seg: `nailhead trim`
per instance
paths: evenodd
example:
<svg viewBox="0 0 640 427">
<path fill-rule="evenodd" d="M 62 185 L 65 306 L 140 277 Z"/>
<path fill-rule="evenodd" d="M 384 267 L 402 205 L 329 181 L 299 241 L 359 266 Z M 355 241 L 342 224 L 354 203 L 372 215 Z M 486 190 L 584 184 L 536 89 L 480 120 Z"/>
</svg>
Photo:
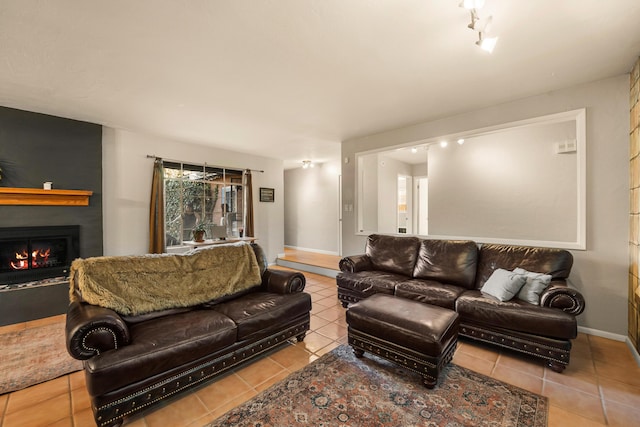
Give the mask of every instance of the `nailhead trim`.
<svg viewBox="0 0 640 427">
<path fill-rule="evenodd" d="M 432 381 L 436 381 L 442 368 L 450 362 L 457 346 L 457 340 L 455 340 L 445 349 L 443 353 L 436 357 L 429 356 L 418 353 L 414 350 L 392 343 L 385 341 L 373 336 L 351 328 L 348 333 L 348 340 L 350 345 L 363 351 L 371 353 L 398 364 Z"/>
<path fill-rule="evenodd" d="M 114 342 L 114 349 L 118 349 L 118 343 L 116 335 L 112 329 L 104 327 L 98 327 L 100 328 L 95 328 L 91 330 L 85 335 L 83 336 L 81 344 L 82 344 L 82 348 L 88 351 L 93 352 L 99 355 L 101 351 L 97 348 L 89 347 L 86 343 L 87 338 L 93 334 L 99 332 L 107 332 L 111 334 Z"/>
<path fill-rule="evenodd" d="M 540 358 L 556 362 L 566 366 L 569 363 L 570 351 L 565 350 L 535 342 L 526 340 L 520 337 L 515 337 L 506 335 L 507 342 L 504 336 L 485 331 L 479 328 L 460 325 L 460 334 L 477 340 L 498 345 Z"/>
<path fill-rule="evenodd" d="M 284 331 L 279 331 L 276 336 L 270 336 L 239 350 L 231 354 L 225 355 L 220 358 L 209 361 L 124 397 L 112 402 L 101 405 L 95 410 L 94 417 L 101 427 L 109 426 L 134 413 L 138 412 L 151 405 L 174 395 L 182 391 L 219 375 L 234 367 L 263 353 L 280 343 L 279 338 L 285 340 L 306 333 L 310 327 L 309 320 L 291 327 Z M 146 402 L 136 404 L 136 400 L 146 394 Z M 153 392 L 160 390 L 160 396 L 153 398 Z M 129 409 L 120 407 L 127 405 L 128 401 L 133 401 L 129 405 Z M 191 375 L 199 371 L 199 376 L 195 378 Z M 180 383 L 185 377 L 189 379 L 185 382 Z M 242 351 L 242 358 L 238 357 Z M 230 358 L 233 363 L 228 363 Z M 110 412 L 115 415 L 108 415 Z"/>
</svg>

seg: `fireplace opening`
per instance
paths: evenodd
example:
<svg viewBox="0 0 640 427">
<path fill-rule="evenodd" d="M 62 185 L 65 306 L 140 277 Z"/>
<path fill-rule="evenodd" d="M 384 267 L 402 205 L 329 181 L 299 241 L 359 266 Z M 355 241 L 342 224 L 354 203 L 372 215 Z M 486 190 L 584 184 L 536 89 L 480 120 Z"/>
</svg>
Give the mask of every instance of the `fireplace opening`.
<svg viewBox="0 0 640 427">
<path fill-rule="evenodd" d="M 46 226 L 44 227 L 18 227 L 0 228 L 0 285 L 10 285 L 64 276 L 68 276 L 69 268 L 73 260 L 79 256 L 79 226 Z"/>
</svg>

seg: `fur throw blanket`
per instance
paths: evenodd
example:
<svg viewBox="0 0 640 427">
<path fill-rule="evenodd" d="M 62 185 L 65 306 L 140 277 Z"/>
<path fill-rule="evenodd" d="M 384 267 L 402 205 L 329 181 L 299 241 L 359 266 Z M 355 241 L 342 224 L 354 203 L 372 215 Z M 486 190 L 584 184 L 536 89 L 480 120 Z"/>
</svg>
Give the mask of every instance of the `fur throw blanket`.
<svg viewBox="0 0 640 427">
<path fill-rule="evenodd" d="M 72 302 L 79 300 L 111 309 L 122 315 L 133 316 L 159 310 L 182 307 L 189 307 L 251 288 L 261 283 L 260 271 L 255 254 L 250 245 L 242 242 L 237 244 L 225 244 L 192 251 L 185 254 L 158 254 L 135 256 L 108 256 L 74 260 L 71 266 L 70 277 L 70 298 Z"/>
</svg>

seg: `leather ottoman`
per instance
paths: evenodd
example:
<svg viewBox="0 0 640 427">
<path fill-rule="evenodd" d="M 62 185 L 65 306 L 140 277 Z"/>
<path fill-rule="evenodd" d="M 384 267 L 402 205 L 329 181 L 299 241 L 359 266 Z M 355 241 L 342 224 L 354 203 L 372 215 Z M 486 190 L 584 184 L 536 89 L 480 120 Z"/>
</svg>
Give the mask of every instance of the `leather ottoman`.
<svg viewBox="0 0 640 427">
<path fill-rule="evenodd" d="M 362 357 L 366 351 L 398 364 L 421 375 L 425 386 L 431 388 L 435 387 L 440 372 L 452 358 L 457 345 L 459 318 L 455 311 L 415 301 L 382 294 L 376 294 L 349 306 L 346 315 L 348 326 L 348 341 L 357 357 Z"/>
</svg>

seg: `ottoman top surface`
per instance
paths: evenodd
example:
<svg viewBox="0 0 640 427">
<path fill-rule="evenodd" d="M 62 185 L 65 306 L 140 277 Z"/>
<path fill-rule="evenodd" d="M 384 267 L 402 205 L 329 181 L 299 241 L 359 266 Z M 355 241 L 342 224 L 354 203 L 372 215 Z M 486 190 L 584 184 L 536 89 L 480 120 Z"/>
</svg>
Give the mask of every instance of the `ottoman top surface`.
<svg viewBox="0 0 640 427">
<path fill-rule="evenodd" d="M 415 314 L 419 317 L 426 317 L 441 316 L 447 319 L 453 320 L 459 316 L 455 311 L 445 308 L 400 297 L 383 294 L 375 294 L 349 307 L 349 310 L 354 310 L 358 311 L 362 310 L 375 313 L 382 315 L 389 314 L 389 315 L 400 314 L 403 318 L 410 314 Z"/>
<path fill-rule="evenodd" d="M 455 311 L 440 307 L 399 297 L 377 294 L 350 306 L 347 312 L 347 321 L 350 325 L 355 321 L 362 326 L 362 322 L 379 325 L 386 324 L 399 328 L 428 335 L 433 334 L 437 336 L 457 322 L 459 316 Z"/>
<path fill-rule="evenodd" d="M 372 335 L 387 341 L 402 345 L 414 350 L 418 350 L 430 355 L 438 355 L 452 338 L 457 338 L 459 323 L 459 317 L 455 311 L 403 298 L 386 295 L 376 294 L 350 306 L 347 311 L 346 318 L 350 327 L 361 332 Z"/>
</svg>

